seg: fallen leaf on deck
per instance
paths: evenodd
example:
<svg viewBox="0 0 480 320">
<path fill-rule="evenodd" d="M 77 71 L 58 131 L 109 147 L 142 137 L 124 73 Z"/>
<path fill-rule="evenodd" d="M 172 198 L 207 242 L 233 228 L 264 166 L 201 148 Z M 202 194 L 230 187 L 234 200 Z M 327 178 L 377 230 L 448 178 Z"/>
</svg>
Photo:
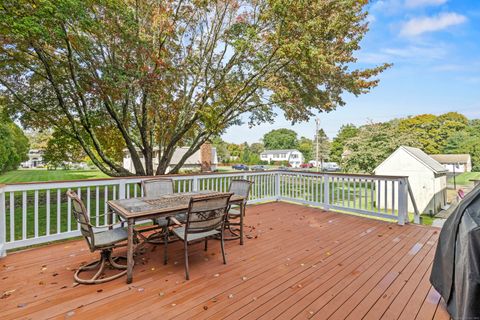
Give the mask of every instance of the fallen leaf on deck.
<svg viewBox="0 0 480 320">
<path fill-rule="evenodd" d="M 25 303 L 21 303 L 16 306 L 19 308 L 23 308 L 27 306 L 27 304 Z"/>
<path fill-rule="evenodd" d="M 76 313 L 74 311 L 70 311 L 66 313 L 67 314 L 65 315 L 69 317 L 74 315 Z"/>
<path fill-rule="evenodd" d="M 153 267 L 152 266 L 151 271 L 154 271 L 155 269 L 155 267 Z"/>
<path fill-rule="evenodd" d="M 17 290 L 15 289 L 11 290 L 10 290 L 3 292 L 1 296 L 0 295 L 0 299 L 4 299 L 8 297 L 14 292 Z"/>
<path fill-rule="evenodd" d="M 243 278 L 242 276 L 242 280 L 245 281 L 248 279 L 248 278 L 244 276 Z"/>
<path fill-rule="evenodd" d="M 39 283 L 37 284 L 41 285 L 45 285 L 45 282 L 43 281 L 39 281 Z"/>
<path fill-rule="evenodd" d="M 54 277 L 58 275 L 59 274 L 55 272 L 51 275 Z"/>
<path fill-rule="evenodd" d="M 159 295 L 160 296 L 164 296 L 166 294 L 164 292 L 160 292 Z"/>
<path fill-rule="evenodd" d="M 219 276 L 218 272 L 217 274 L 214 274 L 214 277 L 219 277 Z"/>
<path fill-rule="evenodd" d="M 208 310 L 208 306 L 206 305 L 204 305 L 203 308 L 204 310 Z"/>
<path fill-rule="evenodd" d="M 233 294 L 229 294 L 228 298 L 231 299 L 235 296 Z"/>
<path fill-rule="evenodd" d="M 174 303 L 171 304 L 172 308 L 173 307 L 177 305 Z"/>
<path fill-rule="evenodd" d="M 139 293 L 140 292 L 143 292 L 144 290 L 145 289 L 141 287 L 137 289 Z"/>
<path fill-rule="evenodd" d="M 98 289 L 97 292 L 99 293 L 103 292 L 103 289 Z"/>
<path fill-rule="evenodd" d="M 383 234 L 379 234 L 376 236 L 381 237 L 383 236 Z"/>
</svg>

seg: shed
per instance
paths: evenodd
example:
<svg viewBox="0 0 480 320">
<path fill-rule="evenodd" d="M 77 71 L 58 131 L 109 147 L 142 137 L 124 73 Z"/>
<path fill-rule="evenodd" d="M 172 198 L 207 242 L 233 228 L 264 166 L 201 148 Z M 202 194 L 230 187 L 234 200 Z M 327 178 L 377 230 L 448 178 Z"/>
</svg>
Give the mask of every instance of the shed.
<svg viewBox="0 0 480 320">
<path fill-rule="evenodd" d="M 421 213 L 438 213 L 446 203 L 447 177 L 448 170 L 442 165 L 420 149 L 406 146 L 401 146 L 395 151 L 373 171 L 377 175 L 407 176 L 419 211 Z M 414 211 L 412 202 L 409 200 L 408 211 L 413 212 Z M 391 209 L 391 204 L 387 199 L 387 207 Z M 380 207 L 385 205 L 381 202 Z"/>
</svg>

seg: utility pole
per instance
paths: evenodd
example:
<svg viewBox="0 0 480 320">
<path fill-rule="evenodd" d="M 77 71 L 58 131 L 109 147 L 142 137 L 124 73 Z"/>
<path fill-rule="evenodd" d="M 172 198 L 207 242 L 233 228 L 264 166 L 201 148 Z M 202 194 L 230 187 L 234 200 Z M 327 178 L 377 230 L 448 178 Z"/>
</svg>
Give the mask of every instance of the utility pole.
<svg viewBox="0 0 480 320">
<path fill-rule="evenodd" d="M 317 116 L 316 121 L 316 131 L 315 135 L 316 143 L 316 161 L 317 173 L 319 170 L 319 139 L 318 134 L 320 127 L 320 120 Z"/>
</svg>

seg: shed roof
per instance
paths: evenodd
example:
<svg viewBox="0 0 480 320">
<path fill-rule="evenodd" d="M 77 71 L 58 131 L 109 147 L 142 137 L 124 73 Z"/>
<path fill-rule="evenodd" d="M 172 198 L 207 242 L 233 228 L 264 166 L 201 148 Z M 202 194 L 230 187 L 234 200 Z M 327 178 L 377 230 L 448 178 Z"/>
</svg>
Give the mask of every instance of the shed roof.
<svg viewBox="0 0 480 320">
<path fill-rule="evenodd" d="M 471 157 L 470 154 L 433 154 L 429 156 L 434 159 L 438 162 L 442 164 L 448 164 L 459 163 L 464 164 L 470 162 Z"/>
<path fill-rule="evenodd" d="M 375 168 L 374 172 L 386 161 L 395 153 L 399 151 L 399 150 L 403 150 L 418 161 L 420 162 L 436 174 L 448 172 L 448 170 L 442 165 L 419 148 L 410 147 L 406 146 L 400 146 L 398 149 L 376 168 Z"/>
</svg>

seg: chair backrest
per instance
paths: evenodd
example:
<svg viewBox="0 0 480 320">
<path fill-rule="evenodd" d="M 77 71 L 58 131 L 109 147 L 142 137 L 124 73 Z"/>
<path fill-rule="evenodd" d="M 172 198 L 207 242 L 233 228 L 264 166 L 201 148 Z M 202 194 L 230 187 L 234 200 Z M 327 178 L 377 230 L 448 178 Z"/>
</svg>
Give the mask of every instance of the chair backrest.
<svg viewBox="0 0 480 320">
<path fill-rule="evenodd" d="M 85 238 L 91 250 L 93 251 L 95 246 L 94 235 L 93 229 L 90 223 L 88 213 L 83 202 L 74 191 L 70 190 L 66 192 L 67 196 L 71 199 L 73 205 L 72 207 L 74 216 L 76 220 L 80 225 L 80 230 L 82 234 Z"/>
<path fill-rule="evenodd" d="M 159 197 L 163 195 L 170 194 L 174 194 L 174 180 L 167 178 L 153 178 L 151 179 L 143 180 L 142 183 L 143 195 L 146 197 Z"/>
<path fill-rule="evenodd" d="M 190 200 L 185 230 L 186 238 L 189 233 L 197 233 L 209 231 L 222 228 L 225 221 L 227 210 L 232 193 L 219 193 L 212 195 L 201 195 L 192 197 Z"/>
<path fill-rule="evenodd" d="M 242 179 L 235 179 L 237 180 L 232 180 L 229 187 L 229 192 L 234 193 L 232 194 L 238 195 L 244 197 L 244 201 L 245 203 L 248 199 L 253 182 L 248 180 Z"/>
</svg>

